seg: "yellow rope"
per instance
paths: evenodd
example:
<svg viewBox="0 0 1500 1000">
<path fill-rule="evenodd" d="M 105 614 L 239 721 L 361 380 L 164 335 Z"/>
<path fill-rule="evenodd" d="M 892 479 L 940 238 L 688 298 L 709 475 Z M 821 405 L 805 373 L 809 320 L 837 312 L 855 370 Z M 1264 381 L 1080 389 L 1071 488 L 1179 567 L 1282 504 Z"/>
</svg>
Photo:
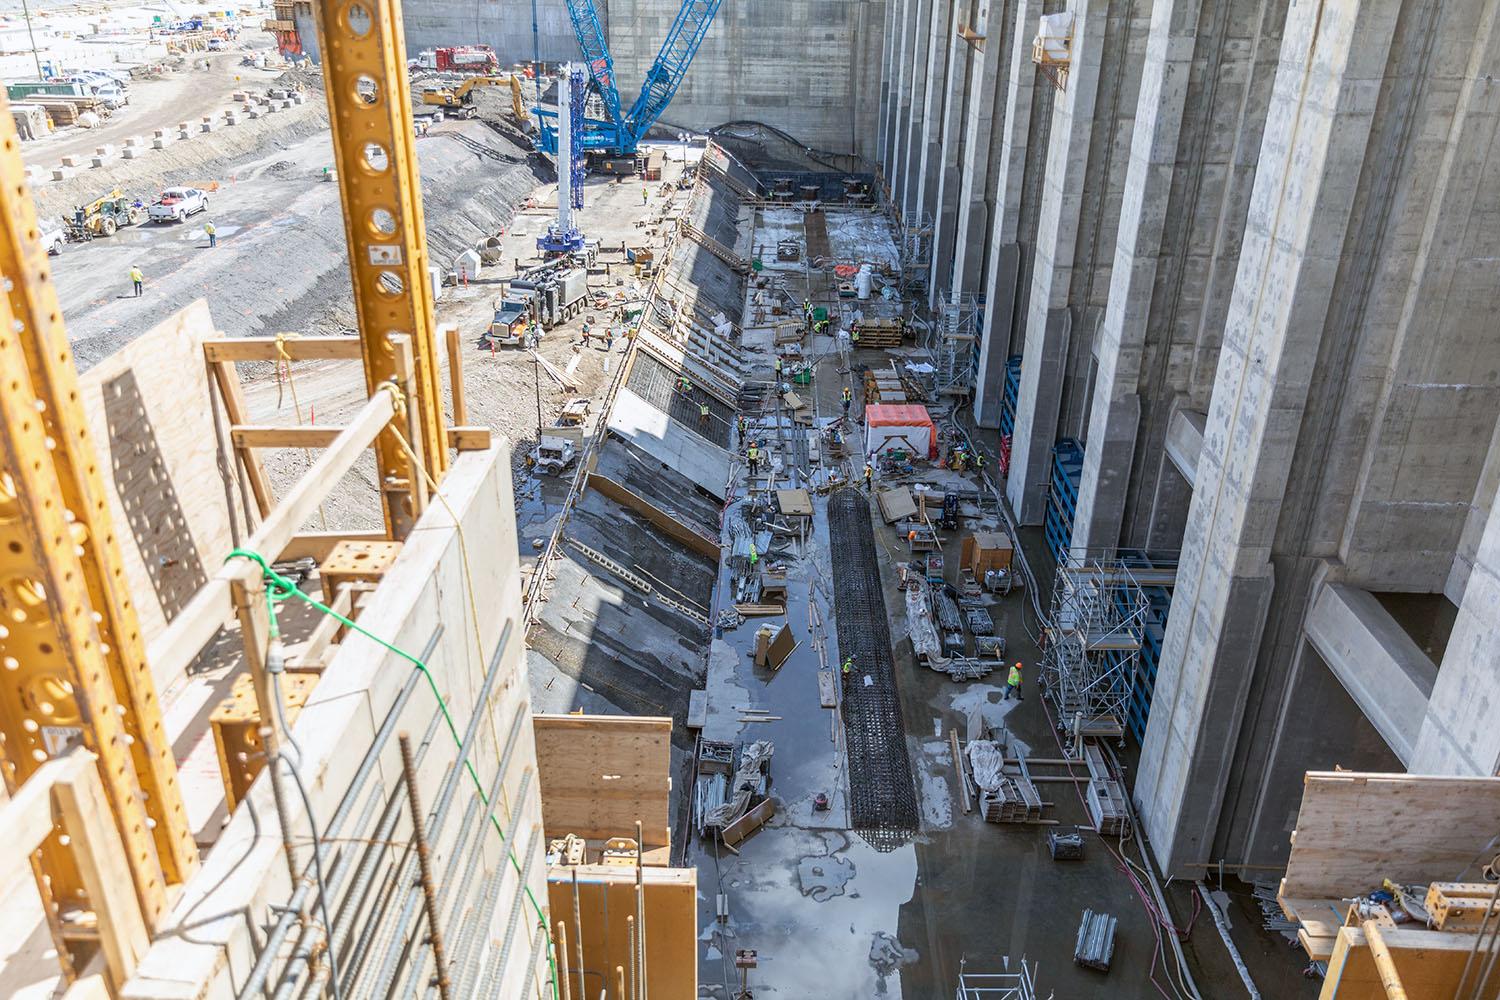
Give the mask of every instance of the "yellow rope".
<svg viewBox="0 0 1500 1000">
<path fill-rule="evenodd" d="M 275 345 L 278 356 L 276 363 L 278 374 L 285 365 L 286 382 L 291 394 L 296 420 L 299 427 L 304 423 L 296 390 L 292 358 L 286 347 L 287 340 L 300 337 L 295 333 L 278 333 L 275 337 Z M 328 526 L 324 505 L 320 502 L 318 509 L 322 529 L 327 532 Z M 311 463 L 312 459 L 311 449 L 303 448 L 304 455 Z M 282 403 L 278 393 L 278 409 Z"/>
</svg>

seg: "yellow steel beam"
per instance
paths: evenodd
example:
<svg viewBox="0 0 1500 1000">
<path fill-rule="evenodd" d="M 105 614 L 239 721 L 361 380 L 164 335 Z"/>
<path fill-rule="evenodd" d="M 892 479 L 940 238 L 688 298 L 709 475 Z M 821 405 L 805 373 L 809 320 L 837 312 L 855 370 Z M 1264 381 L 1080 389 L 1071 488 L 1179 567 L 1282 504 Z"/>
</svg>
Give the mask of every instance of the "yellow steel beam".
<svg viewBox="0 0 1500 1000">
<path fill-rule="evenodd" d="M 167 907 L 166 884 L 185 880 L 198 862 L 126 579 L 95 452 L 89 438 L 67 336 L 25 180 L 16 132 L 7 101 L 0 97 L 0 274 L 6 294 L 0 298 L 0 563 L 0 729 L 6 782 L 13 789 L 51 758 L 80 743 L 97 754 L 104 789 L 125 847 L 133 883 L 148 926 L 154 926 Z M 41 849 L 38 860 L 39 887 L 55 921 L 58 909 L 89 906 L 80 870 L 54 836 Z"/>
<path fill-rule="evenodd" d="M 392 334 L 410 334 L 415 365 L 414 407 L 421 432 L 417 450 L 434 480 L 440 479 L 449 462 L 443 428 L 438 353 L 399 0 L 314 0 L 338 178 L 344 209 L 346 233 L 368 390 L 399 377 Z M 393 435 L 386 432 L 377 443 L 377 462 L 386 503 L 387 526 L 397 538 L 405 534 L 416 513 L 411 501 L 419 479 Z"/>
</svg>

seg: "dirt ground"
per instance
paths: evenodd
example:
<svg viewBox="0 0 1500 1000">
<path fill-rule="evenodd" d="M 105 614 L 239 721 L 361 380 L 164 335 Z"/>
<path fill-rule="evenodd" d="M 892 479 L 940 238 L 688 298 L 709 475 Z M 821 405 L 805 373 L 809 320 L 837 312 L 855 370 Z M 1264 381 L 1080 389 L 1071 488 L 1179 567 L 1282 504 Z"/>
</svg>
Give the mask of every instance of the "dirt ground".
<svg viewBox="0 0 1500 1000">
<path fill-rule="evenodd" d="M 617 370 L 627 345 L 618 338 L 610 351 L 597 335 L 584 347 L 580 335 L 584 322 L 596 331 L 603 328 L 608 314 L 591 309 L 546 333 L 536 351 L 554 367 L 565 370 L 576 355 L 576 391 L 567 391 L 532 361 L 531 353 L 514 347 L 491 350 L 478 346 L 506 277 L 513 276 L 517 259 L 523 268 L 540 260 L 534 242 L 555 216 L 556 183 L 543 183 L 531 190 L 514 220 L 501 237 L 503 262 L 459 287 L 444 288 L 434 310 L 439 325 L 456 324 L 459 329 L 468 424 L 488 427 L 511 442 L 518 495 L 535 487 L 524 466 L 525 455 L 536 444 L 538 425 L 551 426 L 569 399 L 597 397 Z M 687 197 L 673 183 L 685 168 L 683 160 L 669 161 L 662 183 L 589 179 L 579 225 L 587 236 L 601 241 L 599 264 L 590 280 L 590 291 L 628 296 L 640 287 L 623 255 L 622 246 L 661 245 L 661 237 L 636 224 L 645 218 L 657 221 L 670 203 Z M 366 393 L 358 365 L 306 361 L 293 366 L 291 379 L 267 367 L 242 374 L 253 421 L 296 424 L 300 405 L 302 420 L 322 424 L 343 422 L 362 404 Z M 371 527 L 378 521 L 372 462 L 367 462 L 323 508 L 328 528 Z M 278 493 L 288 489 L 316 455 L 284 450 L 265 454 L 265 464 Z M 444 410 L 452 416 L 451 394 L 445 389 Z M 649 205 L 642 206 L 641 188 L 651 191 Z"/>
</svg>

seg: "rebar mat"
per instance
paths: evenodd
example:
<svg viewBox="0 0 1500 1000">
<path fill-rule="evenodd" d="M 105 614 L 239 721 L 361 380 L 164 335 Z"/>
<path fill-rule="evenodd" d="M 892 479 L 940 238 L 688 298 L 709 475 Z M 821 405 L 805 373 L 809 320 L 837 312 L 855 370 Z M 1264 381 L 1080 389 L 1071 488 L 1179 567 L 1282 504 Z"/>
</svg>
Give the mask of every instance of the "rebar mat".
<svg viewBox="0 0 1500 1000">
<path fill-rule="evenodd" d="M 840 662 L 852 655 L 854 667 L 844 681 L 842 713 L 846 733 L 852 827 L 878 851 L 892 851 L 914 836 L 918 828 L 918 808 L 896 683 L 888 617 L 881 590 L 868 501 L 857 489 L 845 488 L 834 492 L 828 506 L 833 564 L 836 627 Z"/>
</svg>

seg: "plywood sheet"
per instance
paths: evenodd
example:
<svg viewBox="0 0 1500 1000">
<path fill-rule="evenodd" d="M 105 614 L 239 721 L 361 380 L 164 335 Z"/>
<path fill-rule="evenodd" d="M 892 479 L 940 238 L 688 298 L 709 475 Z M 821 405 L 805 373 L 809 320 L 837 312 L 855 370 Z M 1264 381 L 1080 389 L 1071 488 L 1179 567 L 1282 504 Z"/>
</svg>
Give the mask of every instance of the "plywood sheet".
<svg viewBox="0 0 1500 1000">
<path fill-rule="evenodd" d="M 634 835 L 636 820 L 642 821 L 645 846 L 649 849 L 669 844 L 670 748 L 672 720 L 668 717 L 653 717 L 538 714 L 533 717 L 546 837 L 553 840 L 572 833 L 589 840 Z"/>
<path fill-rule="evenodd" d="M 882 489 L 877 492 L 877 499 L 884 519 L 887 524 L 892 524 L 904 518 L 915 516 L 918 511 L 910 489 L 904 485 L 896 488 Z"/>
<path fill-rule="evenodd" d="M 1284 896 L 1306 898 L 1340 898 L 1379 888 L 1382 879 L 1414 883 L 1450 879 L 1485 852 L 1500 824 L 1500 778 L 1423 776 L 1353 772 L 1309 772 L 1304 779 L 1304 793 L 1282 890 Z"/>
<path fill-rule="evenodd" d="M 81 394 L 123 556 L 124 568 L 146 645 L 162 632 L 232 548 L 230 503 L 240 517 L 230 474 L 219 461 L 209 379 L 203 358 L 202 341 L 217 335 L 205 301 L 199 299 L 81 375 Z"/>
<path fill-rule="evenodd" d="M 566 925 L 570 952 L 579 936 L 573 921 L 573 874 L 576 870 L 585 969 L 630 968 L 629 927 L 626 917 L 636 915 L 635 868 L 585 864 L 575 868 L 556 866 L 548 871 L 548 896 L 553 919 Z M 647 984 L 650 995 L 663 998 L 686 998 L 698 995 L 697 898 L 696 870 L 646 866 L 642 872 L 644 904 Z M 586 977 L 590 987 L 599 982 L 593 974 Z M 575 972 L 573 997 L 579 997 Z M 570 956 L 570 971 L 577 966 Z"/>
<path fill-rule="evenodd" d="M 776 496 L 780 512 L 784 515 L 791 516 L 810 516 L 814 513 L 809 492 L 805 489 L 776 490 Z"/>
</svg>

